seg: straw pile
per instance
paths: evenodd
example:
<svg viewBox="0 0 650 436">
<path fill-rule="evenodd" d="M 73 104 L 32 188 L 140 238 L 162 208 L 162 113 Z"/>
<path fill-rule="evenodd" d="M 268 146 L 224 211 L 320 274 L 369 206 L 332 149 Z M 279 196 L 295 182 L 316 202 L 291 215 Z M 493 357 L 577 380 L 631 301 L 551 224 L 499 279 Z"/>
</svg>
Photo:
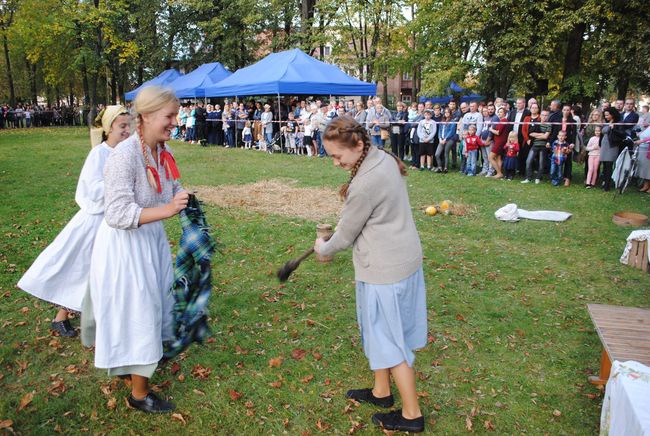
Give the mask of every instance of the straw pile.
<svg viewBox="0 0 650 436">
<path fill-rule="evenodd" d="M 227 208 L 237 208 L 260 213 L 302 218 L 310 221 L 321 222 L 326 218 L 335 219 L 339 216 L 342 204 L 335 190 L 324 188 L 313 188 L 297 187 L 297 180 L 282 180 L 275 179 L 260 181 L 252 184 L 240 185 L 208 186 L 197 186 L 187 187 L 189 191 L 195 190 L 199 199 L 209 204 Z"/>
</svg>

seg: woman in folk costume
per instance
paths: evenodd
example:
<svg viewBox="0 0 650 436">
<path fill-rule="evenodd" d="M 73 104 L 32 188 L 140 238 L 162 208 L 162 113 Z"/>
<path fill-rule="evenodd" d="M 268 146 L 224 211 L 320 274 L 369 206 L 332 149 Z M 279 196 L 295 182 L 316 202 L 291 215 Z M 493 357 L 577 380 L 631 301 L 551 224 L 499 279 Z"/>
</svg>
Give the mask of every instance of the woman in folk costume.
<svg viewBox="0 0 650 436">
<path fill-rule="evenodd" d="M 79 311 L 88 285 L 91 255 L 96 233 L 103 219 L 104 209 L 104 186 L 103 173 L 105 162 L 117 144 L 128 137 L 130 133 L 130 116 L 123 106 L 107 106 L 98 117 L 101 122 L 101 128 L 91 130 L 91 140 L 94 147 L 87 157 L 80 175 L 75 196 L 76 201 L 80 209 L 54 240 L 39 256 L 16 285 L 30 294 L 61 307 L 51 324 L 51 328 L 62 336 L 73 337 L 78 334 L 68 320 L 70 310 Z"/>
<path fill-rule="evenodd" d="M 155 86 L 145 88 L 139 92 L 134 102 L 137 125 L 137 132 L 117 146 L 107 162 L 105 172 L 105 218 L 98 231 L 92 256 L 90 275 L 90 303 L 96 324 L 95 339 L 95 367 L 108 369 L 108 375 L 131 379 L 131 394 L 127 400 L 132 407 L 149 413 L 164 413 L 174 409 L 175 405 L 158 397 L 149 389 L 148 380 L 153 374 L 163 354 L 163 341 L 173 338 L 173 312 L 174 298 L 170 290 L 173 279 L 171 252 L 162 221 L 179 213 L 188 204 L 188 193 L 182 189 L 177 180 L 180 176 L 173 157 L 166 143 L 177 124 L 176 117 L 180 104 L 172 90 Z"/>
</svg>

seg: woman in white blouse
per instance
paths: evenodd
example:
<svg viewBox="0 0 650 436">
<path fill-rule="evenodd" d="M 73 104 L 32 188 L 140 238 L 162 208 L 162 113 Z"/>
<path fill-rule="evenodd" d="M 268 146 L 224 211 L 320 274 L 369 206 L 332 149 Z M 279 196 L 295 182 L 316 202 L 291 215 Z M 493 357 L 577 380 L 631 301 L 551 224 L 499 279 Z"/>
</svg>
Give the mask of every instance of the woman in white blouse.
<svg viewBox="0 0 650 436">
<path fill-rule="evenodd" d="M 16 285 L 20 288 L 37 297 L 61 307 L 51 324 L 51 329 L 66 337 L 74 337 L 78 334 L 69 322 L 70 311 L 81 311 L 82 301 L 88 286 L 90 259 L 96 234 L 104 216 L 104 182 L 103 173 L 105 162 L 117 144 L 128 137 L 130 133 L 130 115 L 124 107 L 116 105 L 106 107 L 101 115 L 101 129 L 97 129 L 99 134 L 93 148 L 87 157 L 79 177 L 75 198 L 80 209 L 54 240 L 38 257 Z"/>
<path fill-rule="evenodd" d="M 108 369 L 109 374 L 131 380 L 131 394 L 127 400 L 132 407 L 149 413 L 160 413 L 172 411 L 175 406 L 157 396 L 149 390 L 148 380 L 153 374 L 163 353 L 163 341 L 172 339 L 173 322 L 172 311 L 174 300 L 170 290 L 173 278 L 171 252 L 162 221 L 179 213 L 187 205 L 188 196 L 177 180 L 180 176 L 169 147 L 165 144 L 175 127 L 179 103 L 172 90 L 159 87 L 148 87 L 139 92 L 134 102 L 137 126 L 137 132 L 118 145 L 106 163 L 105 176 L 105 219 L 98 231 L 92 256 L 90 275 L 90 293 L 92 309 L 96 322 L 95 345 L 95 367 Z"/>
</svg>

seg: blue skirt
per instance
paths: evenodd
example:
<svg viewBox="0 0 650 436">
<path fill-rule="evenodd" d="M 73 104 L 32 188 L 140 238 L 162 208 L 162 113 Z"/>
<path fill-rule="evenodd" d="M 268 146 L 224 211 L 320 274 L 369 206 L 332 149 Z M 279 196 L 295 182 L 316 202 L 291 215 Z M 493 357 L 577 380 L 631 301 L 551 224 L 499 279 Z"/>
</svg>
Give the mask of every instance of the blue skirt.
<svg viewBox="0 0 650 436">
<path fill-rule="evenodd" d="M 506 170 L 516 170 L 517 168 L 517 164 L 518 162 L 517 157 L 505 157 L 503 168 Z"/>
<path fill-rule="evenodd" d="M 413 274 L 400 282 L 386 285 L 379 285 L 356 281 L 356 298 L 357 318 L 360 330 L 364 352 L 369 361 L 371 370 L 391 368 L 405 362 L 412 368 L 415 358 L 414 350 L 424 347 L 427 342 L 427 319 L 426 292 L 422 267 Z"/>
</svg>

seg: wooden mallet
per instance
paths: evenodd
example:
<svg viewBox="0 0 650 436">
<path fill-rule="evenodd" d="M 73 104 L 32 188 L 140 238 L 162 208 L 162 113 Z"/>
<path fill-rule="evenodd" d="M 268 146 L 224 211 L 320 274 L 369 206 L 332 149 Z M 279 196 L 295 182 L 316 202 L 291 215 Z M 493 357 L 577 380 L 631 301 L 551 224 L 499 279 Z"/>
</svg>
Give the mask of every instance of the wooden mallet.
<svg viewBox="0 0 650 436">
<path fill-rule="evenodd" d="M 286 282 L 292 273 L 292 272 L 296 270 L 301 263 L 303 261 L 315 252 L 313 247 L 303 253 L 300 257 L 290 260 L 284 264 L 281 268 L 279 268 L 276 274 L 280 282 L 282 283 Z M 329 240 L 330 236 L 326 236 L 328 237 L 323 238 L 325 241 Z"/>
</svg>

